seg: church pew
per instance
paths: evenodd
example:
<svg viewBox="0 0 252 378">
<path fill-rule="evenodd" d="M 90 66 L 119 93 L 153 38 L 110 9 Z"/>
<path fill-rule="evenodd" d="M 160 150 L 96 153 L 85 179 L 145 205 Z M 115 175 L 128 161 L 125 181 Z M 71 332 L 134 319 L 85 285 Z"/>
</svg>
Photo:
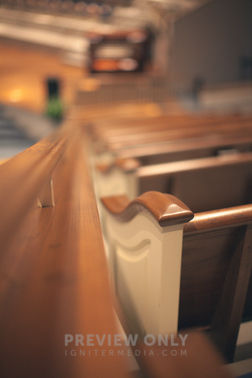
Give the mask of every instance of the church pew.
<svg viewBox="0 0 252 378">
<path fill-rule="evenodd" d="M 240 152 L 248 152 L 252 150 L 252 136 L 245 136 L 241 135 L 235 136 L 221 136 L 215 135 L 210 138 L 206 137 L 196 138 L 186 140 L 174 141 L 169 141 L 161 143 L 156 143 L 127 148 L 110 153 L 109 152 L 98 155 L 94 153 L 96 161 L 104 165 L 108 164 L 108 169 L 110 165 L 117 165 L 117 161 L 136 159 L 143 166 L 158 164 L 169 162 L 215 156 Z"/>
<path fill-rule="evenodd" d="M 78 115 L 84 122 L 88 122 L 92 123 L 92 127 L 90 128 L 90 132 L 94 133 L 95 126 L 100 124 L 100 122 L 108 122 L 108 124 L 115 122 L 117 126 L 122 122 L 128 119 L 136 121 L 140 118 L 144 117 L 144 119 L 154 118 L 160 116 L 162 113 L 161 107 L 157 103 L 149 102 L 144 102 L 135 100 L 137 101 L 131 102 L 125 102 L 127 101 L 118 102 L 115 104 L 104 104 L 94 105 L 90 104 L 87 106 L 82 106 L 81 109 L 78 109 Z M 100 80 L 92 78 L 87 78 L 80 84 L 85 90 L 94 88 L 93 89 L 101 84 Z"/>
<path fill-rule="evenodd" d="M 242 153 L 182 161 L 142 167 L 136 170 L 135 174 L 137 182 L 139 195 L 149 190 L 155 190 L 172 194 L 177 197 L 185 203 L 195 212 L 247 204 L 251 202 L 252 166 L 252 152 Z"/>
<path fill-rule="evenodd" d="M 234 134 L 238 135 L 243 133 L 249 135 L 251 132 L 252 121 L 251 116 L 237 116 L 218 117 L 197 117 L 187 118 L 182 122 L 175 122 L 169 117 L 159 117 L 151 119 L 145 119 L 142 123 L 142 127 L 137 127 L 139 120 L 133 120 L 126 122 L 116 122 L 114 127 L 110 128 L 102 123 L 100 127 L 96 124 L 91 127 L 91 132 L 94 140 L 104 144 L 110 150 L 115 151 L 144 144 L 151 144 L 166 141 L 176 140 L 206 136 Z"/>
<path fill-rule="evenodd" d="M 165 141 L 170 141 L 206 137 L 210 138 L 214 135 L 225 136 L 239 136 L 243 135 L 244 136 L 251 137 L 251 132 L 252 124 L 251 120 L 243 123 L 239 122 L 232 124 L 229 123 L 225 124 L 216 124 L 213 126 L 205 126 L 201 128 L 197 127 L 186 128 L 182 129 L 170 129 L 158 131 L 153 130 L 152 132 L 143 133 L 137 134 L 130 134 L 126 136 L 118 136 L 115 134 L 109 137 L 104 138 L 105 145 L 108 150 L 115 151 L 119 149 L 128 148 L 134 146 L 139 146 L 145 144 L 159 143 Z"/>
<path fill-rule="evenodd" d="M 165 162 L 169 162 L 218 155 L 219 153 L 237 151 L 242 152 L 251 151 L 252 135 L 250 130 L 243 130 L 235 123 L 235 128 L 231 131 L 228 125 L 225 133 L 220 127 L 216 126 L 216 130 L 212 130 L 208 134 L 199 128 L 196 135 L 191 134 L 190 128 L 186 130 L 186 133 L 175 130 L 168 131 L 169 136 L 160 138 L 153 130 L 153 137 L 146 144 L 140 135 L 138 142 L 134 141 L 132 145 L 128 145 L 124 141 L 108 144 L 101 140 L 93 141 L 93 149 L 95 157 L 98 161 L 107 163 L 109 158 L 109 163 L 113 162 L 117 159 L 136 158 L 143 165 L 160 164 Z"/>
<path fill-rule="evenodd" d="M 243 152 L 247 152 L 252 150 L 252 138 L 241 136 L 240 135 L 235 137 L 229 136 L 222 137 L 214 136 L 210 138 L 199 138 L 191 140 L 186 140 L 153 144 L 145 146 L 146 145 L 121 150 L 116 154 L 117 158 L 125 159 L 130 158 L 138 159 L 142 166 L 184 160 L 193 159 L 210 156 L 216 156 L 224 153 Z"/>
<path fill-rule="evenodd" d="M 92 134 L 98 138 L 115 135 L 120 136 L 126 136 L 129 134 L 139 134 L 143 132 L 161 131 L 171 129 L 181 129 L 195 127 L 202 127 L 207 125 L 211 125 L 227 123 L 242 122 L 251 120 L 251 115 L 232 114 L 228 115 L 202 114 L 194 115 L 186 114 L 173 116 L 171 115 L 161 115 L 152 117 L 152 118 L 144 116 L 143 113 L 139 113 L 137 118 L 134 114 L 134 117 L 124 118 L 119 119 L 115 118 L 104 119 L 97 120 L 92 126 Z"/>
<path fill-rule="evenodd" d="M 174 334 L 186 327 L 206 328 L 227 361 L 232 361 L 240 322 L 252 318 L 251 294 L 248 290 L 249 280 L 251 283 L 252 252 L 251 248 L 252 236 L 252 204 L 247 205 L 194 214 L 179 200 L 172 196 L 156 192 L 147 192 L 131 202 L 126 196 L 105 197 L 101 200 L 106 210 L 106 238 L 109 248 L 110 268 L 112 273 L 114 292 L 125 314 L 135 326 L 135 330 L 143 337 L 147 334 L 157 335 Z"/>
<path fill-rule="evenodd" d="M 87 349 L 94 353 L 88 356 L 78 355 L 85 347 L 75 345 L 73 340 L 64 345 L 64 337 L 76 336 L 85 338 L 87 334 L 112 335 L 121 334 L 113 313 L 113 304 L 109 287 L 109 277 L 97 211 L 86 154 L 88 142 L 86 134 L 71 121 L 67 127 L 33 146 L 0 166 L 0 198 L 1 212 L 0 217 L 1 263 L 0 286 L 0 368 L 2 378 L 41 377 L 79 378 L 84 377 L 137 377 L 138 373 L 133 374 L 127 370 L 127 357 L 120 355 L 108 356 L 108 352 L 124 348 L 107 345 L 101 347 L 96 345 Z M 202 374 L 210 365 L 217 378 L 230 377 L 223 372 L 223 362 L 208 341 L 191 334 L 187 349 L 188 374 Z M 163 377 L 172 369 L 178 378 L 185 378 L 184 372 L 180 370 L 181 362 L 162 357 L 157 360 L 145 355 L 140 365 L 144 375 L 152 378 Z M 144 352 L 145 346 L 136 345 Z M 163 371 L 157 371 L 162 362 Z M 199 358 L 195 359 L 195 352 L 199 353 Z"/>
<path fill-rule="evenodd" d="M 93 377 L 125 377 L 128 369 L 125 357 L 116 355 L 112 358 L 106 358 L 101 353 L 95 354 L 94 350 L 97 346 L 90 346 L 91 356 L 85 356 L 78 354 L 84 347 L 75 344 L 75 335 L 83 335 L 86 341 L 87 334 L 112 335 L 120 333 L 114 313 L 109 283 L 108 271 L 91 176 L 86 154 L 88 141 L 84 131 L 77 124 L 70 122 L 52 136 L 26 150 L 0 166 L 0 239 L 1 243 L 0 306 L 0 369 L 2 378 L 35 378 L 55 377 L 68 378 Z M 106 343 L 102 348 L 106 353 L 117 348 Z M 37 204 L 37 196 L 41 200 Z"/>
<path fill-rule="evenodd" d="M 217 156 L 146 166 L 137 168 L 127 169 L 127 164 L 125 164 L 124 174 L 119 166 L 114 166 L 105 173 L 97 170 L 97 192 L 99 197 L 126 193 L 132 199 L 138 195 L 150 190 L 158 191 L 171 194 L 179 198 L 191 208 L 195 212 L 209 210 L 246 204 L 251 202 L 252 152 Z"/>
</svg>

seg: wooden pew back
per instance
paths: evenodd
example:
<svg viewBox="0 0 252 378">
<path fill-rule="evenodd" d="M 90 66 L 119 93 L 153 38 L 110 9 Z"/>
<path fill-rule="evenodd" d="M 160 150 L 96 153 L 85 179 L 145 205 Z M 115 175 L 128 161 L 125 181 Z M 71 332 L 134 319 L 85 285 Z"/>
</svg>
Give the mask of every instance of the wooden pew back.
<svg viewBox="0 0 252 378">
<path fill-rule="evenodd" d="M 250 203 L 251 199 L 252 169 L 252 153 L 243 153 L 231 155 L 190 160 L 143 167 L 139 168 L 136 172 L 139 184 L 139 193 L 143 193 L 150 190 L 154 190 L 171 194 L 177 197 L 186 204 L 195 212 L 210 210 L 226 207 L 237 206 Z"/>
<path fill-rule="evenodd" d="M 153 123 L 150 127 L 144 125 L 140 129 L 134 128 L 135 123 L 132 121 L 130 127 L 117 130 L 117 128 L 106 130 L 106 128 L 95 129 L 93 130 L 94 138 L 103 143 L 109 150 L 116 151 L 131 147 L 151 144 L 166 141 L 170 141 L 206 137 L 210 138 L 217 135 L 222 136 L 231 136 L 229 135 L 239 136 L 243 135 L 248 137 L 251 136 L 252 120 L 249 116 L 238 117 L 234 117 L 218 118 L 205 121 L 196 120 L 188 125 L 186 121 L 181 123 L 180 127 L 175 123 L 169 123 L 169 117 L 164 123 L 163 127 L 159 126 L 158 119 L 156 125 L 154 120 L 151 119 L 148 121 Z"/>
</svg>

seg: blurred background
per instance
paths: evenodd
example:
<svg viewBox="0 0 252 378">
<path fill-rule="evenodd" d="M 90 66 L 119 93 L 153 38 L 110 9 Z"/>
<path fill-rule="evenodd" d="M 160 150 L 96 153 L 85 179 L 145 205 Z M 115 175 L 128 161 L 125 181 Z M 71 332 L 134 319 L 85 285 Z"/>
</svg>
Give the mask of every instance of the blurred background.
<svg viewBox="0 0 252 378">
<path fill-rule="evenodd" d="M 87 110 L 92 106 L 103 106 L 123 101 L 150 102 L 158 104 L 164 113 L 178 114 L 182 112 L 252 112 L 252 2 L 248 0 L 113 0 L 106 1 L 38 0 L 0 0 L 0 7 L 0 158 L 4 159 L 18 152 L 43 137 L 62 121 L 70 107 L 77 106 Z"/>
</svg>

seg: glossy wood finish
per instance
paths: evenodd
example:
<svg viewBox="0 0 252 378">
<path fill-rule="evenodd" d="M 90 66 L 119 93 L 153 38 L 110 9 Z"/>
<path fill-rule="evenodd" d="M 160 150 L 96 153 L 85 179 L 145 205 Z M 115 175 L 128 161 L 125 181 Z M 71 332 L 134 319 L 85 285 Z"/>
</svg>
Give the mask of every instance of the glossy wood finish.
<svg viewBox="0 0 252 378">
<path fill-rule="evenodd" d="M 213 231 L 217 229 L 225 228 L 230 225 L 236 226 L 236 224 L 243 225 L 247 224 L 252 222 L 252 206 L 250 203 L 249 205 L 239 206 L 231 208 L 222 209 L 194 214 L 194 219 L 184 225 L 184 234 L 190 234 L 197 233 L 201 231 L 207 231 L 205 230 Z"/>
<path fill-rule="evenodd" d="M 92 129 L 93 135 L 97 135 L 98 138 L 115 135 L 115 131 L 118 136 L 133 134 L 134 135 L 143 133 L 173 129 L 181 129 L 194 127 L 198 127 L 202 128 L 207 125 L 212 125 L 228 123 L 231 124 L 240 120 L 247 120 L 252 119 L 250 115 L 231 114 L 225 115 L 209 114 L 201 113 L 192 115 L 191 113 L 180 114 L 175 116 L 165 114 L 150 118 L 144 117 L 143 112 L 139 118 L 123 119 L 117 119 L 101 120 L 92 125 Z"/>
<path fill-rule="evenodd" d="M 246 306 L 246 296 L 251 298 L 251 293 L 248 293 L 249 280 L 250 280 L 252 276 L 251 272 L 252 268 L 252 226 L 251 224 L 241 229 L 241 239 L 235 251 L 229 266 L 218 305 L 211 323 L 211 333 L 212 337 L 220 347 L 228 361 L 232 361 L 234 357 L 235 349 L 239 327 L 239 319 L 241 319 L 244 312 L 244 304 Z M 252 311 L 250 315 L 252 318 Z"/>
<path fill-rule="evenodd" d="M 105 135 L 101 137 L 108 149 L 115 151 L 119 149 L 142 145 L 145 144 L 151 144 L 157 142 L 207 137 L 209 138 L 213 135 L 224 136 L 237 135 L 251 137 L 252 124 L 251 117 L 241 117 L 237 120 L 232 118 L 228 121 L 220 121 L 217 116 L 215 122 L 213 121 L 209 124 L 198 126 L 193 124 L 189 127 L 185 122 L 183 127 L 176 127 L 176 125 L 169 125 L 169 118 L 167 118 L 167 126 L 161 130 L 156 130 L 156 126 L 153 119 L 152 131 L 146 131 L 145 128 L 138 134 L 134 134 L 134 129 L 132 132 L 125 135 L 117 135 L 117 130 L 111 131 L 111 135 Z"/>
<path fill-rule="evenodd" d="M 237 154 L 233 154 L 226 156 L 208 157 L 200 159 L 194 159 L 186 161 L 181 161 L 170 163 L 166 163 L 158 165 L 153 165 L 139 168 L 137 172 L 137 176 L 140 177 L 152 176 L 153 177 L 167 174 L 168 173 L 182 173 L 188 171 L 199 170 L 203 169 L 205 170 L 214 167 L 222 166 L 237 165 L 248 162 L 249 164 L 252 160 L 252 153 L 248 152 L 249 153 Z"/>
<path fill-rule="evenodd" d="M 144 193 L 145 191 L 154 190 L 169 193 L 177 197 L 185 203 L 192 211 L 197 212 L 207 211 L 221 208 L 244 205 L 251 202 L 251 176 L 252 156 L 251 152 L 231 155 L 212 157 L 175 162 L 143 167 L 139 168 L 136 173 L 139 184 L 139 193 Z"/>
<path fill-rule="evenodd" d="M 14 184 L 13 188 L 0 199 L 6 208 L 1 218 L 10 217 L 8 224 L 17 224 L 16 229 L 5 231 L 9 242 L 0 256 L 1 267 L 0 284 L 0 363 L 1 377 L 8 378 L 83 377 L 121 377 L 126 375 L 126 364 L 123 356 L 104 357 L 100 350 L 97 356 L 94 350 L 97 346 L 77 346 L 73 343 L 64 347 L 64 334 L 81 334 L 86 339 L 86 334 L 110 335 L 119 334 L 112 304 L 107 266 L 99 219 L 87 157 L 88 143 L 82 128 L 72 122 L 71 127 L 71 137 L 67 143 L 64 155 L 53 174 L 56 207 L 37 208 L 34 202 L 40 186 L 40 176 L 44 178 L 51 174 L 51 168 L 57 162 L 64 143 L 53 144 L 51 148 L 45 142 L 18 156 L 1 166 L 0 177 L 2 172 L 9 185 Z M 85 356 L 78 355 L 83 348 L 90 350 L 91 355 Z M 115 347 L 106 344 L 104 348 L 106 354 Z M 71 356 L 70 350 L 76 350 L 76 356 Z M 20 167 L 21 173 L 17 173 L 14 167 Z M 29 202 L 34 205 L 28 207 Z"/>
<path fill-rule="evenodd" d="M 248 290 L 248 286 L 251 279 L 251 267 L 252 261 L 250 240 L 252 236 L 251 227 L 252 220 L 251 205 L 241 207 L 216 211 L 216 219 L 214 211 L 202 214 L 195 214 L 195 218 L 184 226 L 184 234 L 182 260 L 179 325 L 183 328 L 211 325 L 211 330 L 214 334 L 214 338 L 228 362 L 233 360 L 239 325 L 242 319 L 246 320 L 252 318 L 252 313 L 248 298 L 251 298 L 251 294 Z"/>
<path fill-rule="evenodd" d="M 140 161 L 142 165 L 161 164 L 161 163 L 205 157 L 210 156 L 216 156 L 221 153 L 222 150 L 235 150 L 239 152 L 248 152 L 252 150 L 252 139 L 247 136 L 246 137 L 241 135 L 235 137 L 231 136 L 211 136 L 211 138 L 204 138 L 206 137 L 177 141 L 169 141 L 161 143 L 154 143 L 150 145 L 146 145 L 122 149 L 117 152 L 121 158 L 136 158 Z"/>
<path fill-rule="evenodd" d="M 102 198 L 102 202 L 108 211 L 115 216 L 115 218 L 122 222 L 126 222 L 132 219 L 137 214 L 142 211 L 146 211 L 150 213 L 162 227 L 172 225 L 189 221 L 193 217 L 193 213 L 179 200 L 173 196 L 156 192 L 146 192 L 131 202 L 126 196 L 106 197 Z"/>
<path fill-rule="evenodd" d="M 124 101 L 119 101 L 115 104 L 105 104 L 93 105 L 91 104 L 87 106 L 84 104 L 80 106 L 78 111 L 79 115 L 82 120 L 90 122 L 90 135 L 95 135 L 94 130 L 94 126 L 102 122 L 106 121 L 110 124 L 111 122 L 115 121 L 117 125 L 122 121 L 129 119 L 132 119 L 131 125 L 133 125 L 135 120 L 139 118 L 145 117 L 151 119 L 158 116 L 162 113 L 161 107 L 157 104 L 152 102 L 144 102 L 140 100 L 136 100 L 132 102 Z M 79 83 L 79 87 L 85 90 L 94 90 L 101 85 L 104 78 L 101 79 L 97 78 L 85 78 Z"/>
<path fill-rule="evenodd" d="M 67 134 L 55 133 L 55 134 L 27 149 L 0 166 L 0 175 L 1 179 L 0 194 L 1 207 L 0 228 L 1 249 L 2 253 L 16 228 L 30 209 L 33 203 L 39 195 L 40 191 L 46 183 L 51 179 L 53 171 L 65 149 L 69 135 Z"/>
<path fill-rule="evenodd" d="M 96 166 L 95 166 L 97 170 L 104 174 L 109 173 L 110 171 L 113 167 L 117 167 L 121 169 L 124 172 L 133 172 L 138 168 L 139 168 L 141 164 L 140 163 L 137 159 L 132 158 L 124 159 L 119 159 L 119 158 L 110 163 L 106 163 L 108 164 L 102 163 L 97 163 Z"/>
</svg>

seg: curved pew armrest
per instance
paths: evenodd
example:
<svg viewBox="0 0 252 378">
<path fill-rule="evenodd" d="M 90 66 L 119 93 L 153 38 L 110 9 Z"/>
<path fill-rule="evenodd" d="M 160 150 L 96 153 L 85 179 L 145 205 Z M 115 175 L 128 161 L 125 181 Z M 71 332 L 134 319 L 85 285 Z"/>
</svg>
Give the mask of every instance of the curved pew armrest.
<svg viewBox="0 0 252 378">
<path fill-rule="evenodd" d="M 118 221 L 125 222 L 129 221 L 135 216 L 142 211 L 149 212 L 154 217 L 161 227 L 182 223 L 186 223 L 192 219 L 194 215 L 190 209 L 181 201 L 174 196 L 153 191 L 151 191 L 143 194 L 131 202 L 126 195 L 109 197 L 105 197 L 101 199 L 102 202 L 107 211 L 115 217 Z"/>
</svg>

